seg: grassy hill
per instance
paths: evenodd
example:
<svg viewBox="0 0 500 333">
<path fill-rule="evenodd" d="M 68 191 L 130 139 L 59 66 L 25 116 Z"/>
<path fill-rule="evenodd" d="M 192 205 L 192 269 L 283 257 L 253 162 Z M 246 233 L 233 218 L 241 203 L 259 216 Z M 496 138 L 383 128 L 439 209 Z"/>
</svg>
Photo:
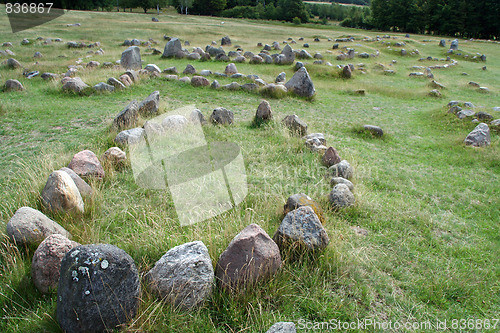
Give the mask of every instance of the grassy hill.
<svg viewBox="0 0 500 333">
<path fill-rule="evenodd" d="M 500 45 L 491 42 L 460 40 L 460 49 L 469 54 L 486 54 L 486 63 L 451 55 L 459 65 L 433 71 L 436 80 L 446 86 L 440 98 L 429 97 L 430 79 L 409 77 L 412 67 L 444 64 L 450 61 L 417 61 L 422 57 L 446 58 L 446 48 L 438 47 L 439 37 L 389 34 L 405 42 L 408 52 L 418 48 L 420 55 L 400 56 L 400 48 L 362 39 L 386 33 L 347 29 L 336 26 L 293 25 L 270 22 L 226 19 L 169 14 L 162 14 L 158 23 L 151 22 L 151 16 L 137 13 L 72 12 L 41 26 L 12 35 L 3 9 L 0 24 L 0 43 L 11 42 L 15 58 L 32 71 L 63 73 L 79 59 L 115 62 L 120 58 L 124 39 L 156 40 L 161 51 L 165 45 L 164 34 L 203 48 L 229 34 L 234 45 L 258 54 L 257 44 L 303 37 L 311 53 L 320 52 L 333 66 L 306 64 L 316 88 L 316 97 L 311 101 L 290 96 L 280 99 L 269 99 L 274 115 L 274 122 L 256 129 L 251 123 L 262 96 L 242 91 L 218 91 L 155 78 L 145 78 L 127 89 L 109 94 L 74 95 L 62 92 L 60 83 L 22 77 L 22 69 L 11 70 L 0 64 L 0 82 L 16 78 L 24 84 L 26 92 L 0 92 L 0 224 L 2 228 L 0 251 L 0 332 L 50 332 L 60 330 L 55 319 L 56 294 L 41 295 L 31 281 L 30 269 L 33 250 L 15 247 L 4 234 L 5 226 L 17 209 L 25 205 L 44 211 L 39 196 L 50 172 L 67 165 L 76 152 L 89 148 L 99 156 L 110 147 L 117 132 L 111 130 L 112 119 L 133 99 L 142 100 L 155 90 L 160 90 L 162 113 L 193 102 L 207 118 L 214 108 L 222 106 L 235 112 L 235 125 L 228 127 L 204 126 L 207 141 L 230 141 L 240 145 L 245 161 L 249 192 L 243 204 L 206 222 L 180 227 L 169 192 L 144 190 L 135 185 L 131 169 L 107 173 L 103 182 L 93 182 L 94 197 L 86 202 L 86 214 L 76 218 L 46 213 L 73 234 L 73 239 L 83 244 L 106 243 L 115 244 L 133 257 L 142 277 L 168 249 L 198 239 L 206 244 L 214 264 L 234 236 L 249 224 L 258 223 L 271 237 L 281 222 L 283 203 L 294 193 L 304 192 L 323 205 L 330 244 L 320 256 L 286 261 L 276 277 L 241 295 L 227 294 L 215 287 L 209 302 L 192 313 L 177 311 L 155 299 L 144 284 L 139 313 L 123 331 L 196 332 L 264 332 L 276 321 L 294 321 L 302 333 L 313 322 L 370 320 L 415 323 L 460 320 L 493 320 L 500 312 L 500 224 L 500 137 L 492 129 L 491 146 L 479 149 L 464 146 L 463 139 L 476 125 L 446 112 L 449 100 L 472 101 L 476 111 L 486 111 L 498 119 L 500 114 L 492 109 L 500 105 Z M 310 133 L 323 132 L 329 145 L 354 166 L 355 206 L 338 212 L 329 209 L 327 196 L 331 188 L 319 154 L 310 152 L 301 139 L 291 136 L 279 123 L 287 114 L 296 114 L 308 124 Z M 154 63 L 162 69 L 175 65 L 181 72 L 189 62 L 199 70 L 223 71 L 227 63 L 164 59 L 141 48 L 143 63 Z M 357 40 L 339 45 L 355 48 L 358 53 L 381 51 L 378 57 L 337 62 L 332 40 L 349 35 Z M 256 74 L 269 83 L 282 71 L 291 79 L 294 66 L 254 65 L 236 64 L 240 73 Z M 87 58 L 88 49 L 74 50 L 61 43 L 45 45 L 35 39 L 39 36 L 88 43 L 99 41 L 106 54 Z M 124 70 L 99 69 L 79 71 L 78 75 L 91 86 L 112 76 L 118 77 Z M 355 70 L 352 79 L 341 79 L 336 64 L 365 63 L 366 73 Z M 363 124 L 379 125 L 386 133 L 382 140 L 358 131 Z M 489 88 L 491 93 L 482 93 L 466 84 L 471 80 Z M 396 73 L 388 76 L 376 67 L 379 62 Z M 351 227 L 367 229 L 368 236 L 358 236 Z M 42 59 L 32 59 L 36 50 L 44 54 Z M 31 45 L 20 45 L 22 38 L 30 38 Z M 364 96 L 353 93 L 360 88 L 367 92 Z M 223 85 L 234 80 L 217 78 Z M 81 27 L 65 27 L 79 21 Z M 302 49 L 302 41 L 292 47 Z"/>
</svg>

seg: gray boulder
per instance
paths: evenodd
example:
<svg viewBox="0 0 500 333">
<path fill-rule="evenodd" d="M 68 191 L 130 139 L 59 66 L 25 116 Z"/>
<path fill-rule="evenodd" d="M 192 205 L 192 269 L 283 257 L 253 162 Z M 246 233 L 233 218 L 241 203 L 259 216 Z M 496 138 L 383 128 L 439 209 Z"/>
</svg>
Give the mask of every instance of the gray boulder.
<svg viewBox="0 0 500 333">
<path fill-rule="evenodd" d="M 329 239 L 326 231 L 323 227 L 318 217 L 312 208 L 308 206 L 302 206 L 288 213 L 283 220 L 278 229 L 273 237 L 273 239 L 282 251 L 289 250 L 293 250 L 304 247 L 309 250 L 322 250 L 328 245 Z"/>
<path fill-rule="evenodd" d="M 8 79 L 10 80 L 7 80 L 4 86 L 5 91 L 22 91 L 25 89 L 23 85 L 18 80 L 12 79 Z"/>
<path fill-rule="evenodd" d="M 250 286 L 256 282 L 264 280 L 273 276 L 279 269 L 282 263 L 279 248 L 264 230 L 259 226 L 255 224 L 251 224 L 234 237 L 226 249 L 220 256 L 216 266 L 216 276 L 220 285 L 224 288 L 229 288 L 238 289 Z"/>
<path fill-rule="evenodd" d="M 338 183 L 340 184 L 335 185 L 329 195 L 329 201 L 331 205 L 335 208 L 341 208 L 348 207 L 354 205 L 355 201 L 354 196 L 347 185 L 343 183 Z"/>
<path fill-rule="evenodd" d="M 365 131 L 366 131 L 372 134 L 372 135 L 380 137 L 383 136 L 384 132 L 383 131 L 380 127 L 372 125 L 364 125 L 363 127 Z"/>
<path fill-rule="evenodd" d="M 231 40 L 229 36 L 226 36 L 221 39 L 221 46 L 223 46 L 227 45 L 228 46 L 232 45 L 232 44 Z"/>
<path fill-rule="evenodd" d="M 190 120 L 192 123 L 204 125 L 208 123 L 207 122 L 204 116 L 200 110 L 198 109 L 196 109 L 192 111 L 190 115 Z"/>
<path fill-rule="evenodd" d="M 144 100 L 138 105 L 138 112 L 140 115 L 147 116 L 157 115 L 159 109 L 160 93 L 159 91 L 154 91 Z"/>
<path fill-rule="evenodd" d="M 60 234 L 69 238 L 71 237 L 70 233 L 57 223 L 39 211 L 29 207 L 21 207 L 16 211 L 7 224 L 6 228 L 7 234 L 11 240 L 15 242 L 19 246 L 37 246 L 47 237 L 53 234 Z"/>
<path fill-rule="evenodd" d="M 138 272 L 133 260 L 126 252 L 112 245 L 106 244 L 80 245 L 67 252 L 61 263 L 60 276 L 57 297 L 57 320 L 62 330 L 68 332 L 98 332 L 115 329 L 119 326 L 128 322 L 136 315 L 139 304 L 140 290 L 140 282 Z"/>
<path fill-rule="evenodd" d="M 296 94 L 303 97 L 310 97 L 314 96 L 315 92 L 314 85 L 305 67 L 301 67 L 285 85 L 286 88 Z"/>
<path fill-rule="evenodd" d="M 191 80 L 191 85 L 195 87 L 207 86 L 210 85 L 210 81 L 206 78 L 202 76 L 193 76 L 193 77 Z"/>
<path fill-rule="evenodd" d="M 82 92 L 84 90 L 90 87 L 82 81 L 80 77 L 73 77 L 75 78 L 68 79 L 64 84 L 62 88 L 65 91 L 72 91 L 78 93 Z"/>
<path fill-rule="evenodd" d="M 284 60 L 282 57 L 282 60 L 278 63 L 281 64 L 292 64 L 295 60 L 295 53 L 294 53 L 292 48 L 287 44 L 283 49 L 281 53 L 283 56 L 284 54 Z"/>
<path fill-rule="evenodd" d="M 189 122 L 186 117 L 185 117 L 181 115 L 172 115 L 168 116 L 163 119 L 161 124 L 163 128 L 167 131 L 181 131 L 187 126 Z"/>
<path fill-rule="evenodd" d="M 128 70 L 128 69 L 137 70 L 142 69 L 142 63 L 141 59 L 140 50 L 138 46 L 132 46 L 123 51 L 121 56 L 120 65 L 124 68 Z"/>
<path fill-rule="evenodd" d="M 41 195 L 44 206 L 48 209 L 54 212 L 71 212 L 84 213 L 84 204 L 80 193 L 75 183 L 69 175 L 69 174 L 63 171 L 54 171 L 49 176 Z"/>
<path fill-rule="evenodd" d="M 119 168 L 125 165 L 127 159 L 126 154 L 126 153 L 119 148 L 117 147 L 111 147 L 102 155 L 101 159 L 104 166 L 107 166 L 115 168 Z"/>
<path fill-rule="evenodd" d="M 171 38 L 167 43 L 164 49 L 164 51 L 162 57 L 165 58 L 171 58 L 173 57 L 182 58 L 185 54 L 182 49 L 182 45 L 179 39 L 177 38 Z"/>
<path fill-rule="evenodd" d="M 225 69 L 225 74 L 228 75 L 232 75 L 238 73 L 238 71 L 235 64 L 233 63 L 231 63 L 227 65 Z"/>
<path fill-rule="evenodd" d="M 342 160 L 342 161 L 330 167 L 329 167 L 328 171 L 332 177 L 342 177 L 346 179 L 351 179 L 353 175 L 353 169 L 349 163 L 346 160 Z"/>
<path fill-rule="evenodd" d="M 214 280 L 214 273 L 211 259 L 209 255 L 208 250 L 204 243 L 200 241 L 196 241 L 177 246 L 171 249 L 155 263 L 154 267 L 147 273 L 146 278 L 151 288 L 163 301 L 183 310 L 190 310 L 200 305 L 208 298 L 211 293 L 212 287 Z"/>
<path fill-rule="evenodd" d="M 112 77 L 108 79 L 107 83 L 110 85 L 111 85 L 117 89 L 124 89 L 125 87 L 125 86 L 122 82 L 117 79 L 113 77 Z"/>
<path fill-rule="evenodd" d="M 234 116 L 233 112 L 222 107 L 221 107 L 214 109 L 210 117 L 210 121 L 214 124 L 227 125 L 233 124 L 234 120 Z"/>
<path fill-rule="evenodd" d="M 440 48 L 441 47 L 445 47 L 446 45 L 446 41 L 443 39 L 441 39 L 439 43 Z"/>
<path fill-rule="evenodd" d="M 125 146 L 139 143 L 144 135 L 145 132 L 143 128 L 132 128 L 134 129 L 125 130 L 121 132 L 115 137 L 114 141 L 119 145 Z"/>
<path fill-rule="evenodd" d="M 52 234 L 47 237 L 38 247 L 34 254 L 32 259 L 31 274 L 32 280 L 38 290 L 44 293 L 48 293 L 51 291 L 56 289 L 59 281 L 61 261 L 66 253 L 74 247 L 81 245 L 68 239 L 68 238 L 60 234 Z"/>
<path fill-rule="evenodd" d="M 139 113 L 139 105 L 137 101 L 133 100 L 115 117 L 113 122 L 113 126 L 118 129 L 122 129 L 133 126 L 137 124 Z"/>
<path fill-rule="evenodd" d="M 93 89 L 100 92 L 112 92 L 116 89 L 115 88 L 113 85 L 107 84 L 103 82 L 101 82 L 93 86 Z"/>
<path fill-rule="evenodd" d="M 490 130 L 487 124 L 483 123 L 481 123 L 477 125 L 475 129 L 468 134 L 464 141 L 465 144 L 468 145 L 476 147 L 488 146 L 491 142 L 490 134 Z"/>
<path fill-rule="evenodd" d="M 458 50 L 458 40 L 456 39 L 452 41 L 450 45 L 450 50 Z"/>
<path fill-rule="evenodd" d="M 352 182 L 342 177 L 332 177 L 330 181 L 330 185 L 333 187 L 337 185 L 338 184 L 345 184 L 349 189 L 352 193 L 354 190 L 354 186 Z"/>
<path fill-rule="evenodd" d="M 275 83 L 284 83 L 286 80 L 286 74 L 285 72 L 281 72 L 280 75 L 279 73 L 275 80 Z"/>
<path fill-rule="evenodd" d="M 153 64 L 150 64 L 146 65 L 144 69 L 151 73 L 161 73 L 161 70 L 157 65 Z"/>
<path fill-rule="evenodd" d="M 183 72 L 183 74 L 194 74 L 196 73 L 196 69 L 190 64 L 188 64 Z"/>
<path fill-rule="evenodd" d="M 350 67 L 350 66 L 345 65 L 347 66 L 345 66 L 343 67 L 342 72 L 342 77 L 346 78 L 348 79 L 352 77 L 352 71 Z"/>
<path fill-rule="evenodd" d="M 300 136 L 303 136 L 307 134 L 307 124 L 301 120 L 299 118 L 297 115 L 287 115 L 282 121 L 282 122 L 292 133 L 297 134 Z"/>
<path fill-rule="evenodd" d="M 20 63 L 20 62 L 13 58 L 9 58 L 6 63 L 7 67 L 11 69 L 15 69 L 23 67 L 22 66 Z"/>
</svg>

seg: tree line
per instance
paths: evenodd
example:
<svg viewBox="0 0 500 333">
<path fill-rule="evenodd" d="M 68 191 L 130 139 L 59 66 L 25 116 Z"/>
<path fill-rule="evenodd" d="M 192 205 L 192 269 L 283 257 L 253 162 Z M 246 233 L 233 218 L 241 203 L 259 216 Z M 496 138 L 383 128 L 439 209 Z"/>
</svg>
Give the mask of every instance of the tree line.
<svg viewBox="0 0 500 333">
<path fill-rule="evenodd" d="M 500 0 L 371 0 L 372 18 L 371 22 L 376 29 L 388 31 L 397 31 L 424 34 L 424 33 L 441 35 L 456 36 L 467 38 L 500 38 Z"/>
</svg>

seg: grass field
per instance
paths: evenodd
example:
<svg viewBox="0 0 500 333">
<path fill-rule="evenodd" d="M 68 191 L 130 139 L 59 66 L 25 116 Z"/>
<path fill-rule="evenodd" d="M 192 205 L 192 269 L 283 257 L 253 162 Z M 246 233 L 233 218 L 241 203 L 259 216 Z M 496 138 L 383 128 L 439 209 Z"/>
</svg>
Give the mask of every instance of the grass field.
<svg viewBox="0 0 500 333">
<path fill-rule="evenodd" d="M 319 52 L 334 65 L 348 63 L 335 60 L 337 49 L 329 55 L 333 42 L 327 42 L 327 37 L 356 36 L 356 42 L 340 44 L 364 52 L 380 51 L 380 57 L 353 60 L 353 64 L 366 63 L 367 74 L 355 70 L 352 80 L 341 79 L 336 68 L 323 65 L 306 65 L 318 93 L 312 102 L 291 96 L 270 100 L 275 121 L 258 129 L 250 125 L 262 97 L 253 93 L 211 90 L 159 79 L 145 79 L 123 91 L 85 96 L 63 93 L 59 82 L 47 83 L 38 77 L 28 81 L 22 75 L 22 69 L 10 70 L 0 64 L 0 83 L 12 78 L 22 81 L 25 92 L 0 92 L 0 222 L 2 230 L 0 248 L 0 332 L 59 332 L 55 316 L 56 294 L 42 295 L 32 284 L 30 270 L 33 251 L 15 247 L 4 234 L 7 222 L 19 207 L 28 206 L 42 210 L 73 234 L 73 239 L 81 243 L 109 243 L 120 247 L 133 257 L 142 277 L 169 248 L 198 239 L 206 244 L 214 264 L 234 236 L 250 223 L 258 223 L 271 237 L 281 222 L 283 203 L 294 193 L 304 192 L 324 206 L 330 244 L 319 257 L 286 262 L 276 277 L 241 295 L 229 295 L 215 288 L 209 302 L 190 314 L 174 310 L 154 298 L 144 284 L 139 313 L 123 331 L 140 332 L 264 332 L 276 321 L 294 321 L 302 333 L 314 322 L 370 320 L 405 323 L 448 321 L 448 331 L 460 331 L 451 327 L 452 320 L 467 319 L 479 323 L 499 318 L 500 308 L 500 140 L 498 132 L 491 131 L 491 146 L 479 149 L 464 146 L 463 139 L 476 125 L 469 120 L 460 120 L 446 111 L 449 100 L 471 101 L 479 109 L 500 117 L 492 108 L 500 105 L 500 45 L 489 42 L 460 40 L 460 49 L 470 54 L 486 54 L 487 63 L 468 61 L 456 55 L 458 66 L 434 70 L 435 79 L 446 86 L 440 98 L 431 98 L 429 79 L 407 77 L 412 66 L 442 64 L 446 62 L 418 62 L 419 57 L 446 58 L 446 49 L 438 47 L 439 37 L 392 34 L 407 43 L 406 50 L 419 49 L 420 56 L 402 56 L 378 42 L 361 42 L 362 38 L 386 34 L 338 27 L 288 24 L 242 20 L 201 17 L 162 14 L 158 23 L 151 22 L 151 14 L 71 11 L 54 21 L 13 35 L 1 6 L 0 43 L 12 42 L 11 50 L 25 67 L 42 72 L 64 73 L 79 58 L 102 62 L 120 60 L 124 39 L 156 40 L 163 51 L 165 34 L 203 48 L 229 34 L 234 45 L 258 53 L 257 42 L 268 43 L 302 37 L 311 45 L 309 53 Z M 235 125 L 228 127 L 204 126 L 207 141 L 233 141 L 242 148 L 248 179 L 249 195 L 238 207 L 210 220 L 186 228 L 179 225 L 169 192 L 143 190 L 135 185 L 131 169 L 108 173 L 102 182 L 93 182 L 94 197 L 86 202 L 86 212 L 82 217 L 56 216 L 44 211 L 39 196 L 50 172 L 67 165 L 76 152 L 89 148 L 99 156 L 111 146 L 116 133 L 111 130 L 112 119 L 133 99 L 144 100 L 153 90 L 160 90 L 162 113 L 193 102 L 207 118 L 215 107 L 223 106 L 235 112 Z M 310 133 L 319 132 L 354 166 L 355 207 L 335 212 L 328 208 L 329 183 L 320 155 L 310 152 L 299 138 L 291 137 L 279 123 L 287 114 L 296 114 L 308 124 Z M 154 63 L 162 69 L 175 65 L 181 72 L 189 62 L 199 70 L 223 71 L 226 63 L 163 59 L 149 54 L 141 47 L 143 63 Z M 269 83 L 283 70 L 291 78 L 294 66 L 236 64 L 241 74 L 256 74 Z M 106 54 L 86 59 L 88 49 L 70 50 L 62 42 L 46 45 L 34 40 L 38 37 L 100 43 Z M 118 77 L 123 71 L 109 69 L 82 70 L 77 74 L 91 86 L 112 76 Z M 381 126 L 387 134 L 380 140 L 356 131 L 363 123 Z M 466 84 L 471 80 L 491 89 L 486 95 Z M 374 67 L 379 62 L 396 71 L 391 77 Z M 355 225 L 368 230 L 368 237 L 357 236 L 352 229 Z M 379 326 L 344 331 L 383 331 Z M 413 330 L 417 332 L 438 331 L 435 326 Z M 353 94 L 356 89 L 366 89 L 366 97 Z M 24 37 L 33 41 L 29 46 L 19 44 Z M 36 50 L 44 54 L 42 59 L 32 59 Z M 82 27 L 65 27 L 78 21 Z M 231 79 L 218 79 L 223 85 Z"/>
</svg>

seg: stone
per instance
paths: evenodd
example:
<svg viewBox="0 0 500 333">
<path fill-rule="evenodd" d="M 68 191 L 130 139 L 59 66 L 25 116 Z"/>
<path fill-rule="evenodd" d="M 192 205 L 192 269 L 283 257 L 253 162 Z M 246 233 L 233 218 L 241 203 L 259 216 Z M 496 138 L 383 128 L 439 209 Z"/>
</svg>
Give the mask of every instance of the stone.
<svg viewBox="0 0 500 333">
<path fill-rule="evenodd" d="M 171 249 L 157 261 L 152 269 L 147 273 L 146 278 L 152 291 L 159 296 L 161 300 L 173 306 L 182 310 L 191 310 L 201 305 L 210 296 L 214 280 L 214 272 L 208 250 L 204 243 L 200 241 L 196 241 L 177 246 Z"/>
<path fill-rule="evenodd" d="M 332 177 L 330 181 L 330 185 L 333 187 L 337 185 L 338 184 L 345 184 L 349 189 L 352 193 L 354 190 L 354 186 L 352 182 L 342 177 Z"/>
<path fill-rule="evenodd" d="M 292 64 L 294 64 L 293 63 L 295 59 L 295 53 L 294 53 L 292 48 L 287 44 L 283 49 L 281 53 L 284 57 L 285 58 L 281 58 L 281 60 L 277 63 L 285 65 Z"/>
<path fill-rule="evenodd" d="M 87 88 L 89 88 L 89 86 L 82 81 L 79 77 L 74 77 L 76 78 L 71 78 L 66 81 L 63 85 L 62 89 L 65 91 L 72 91 L 76 93 L 80 93 L 81 92 Z"/>
<path fill-rule="evenodd" d="M 189 54 L 185 57 L 189 60 L 199 60 L 201 57 L 202 56 L 198 53 L 196 53 L 194 52 Z"/>
<path fill-rule="evenodd" d="M 281 72 L 280 75 L 279 73 L 275 80 L 275 83 L 282 83 L 286 81 L 286 74 L 285 72 Z"/>
<path fill-rule="evenodd" d="M 323 55 L 322 54 L 317 52 L 313 57 L 315 59 L 323 59 Z"/>
<path fill-rule="evenodd" d="M 142 69 L 142 64 L 141 59 L 140 50 L 138 46 L 132 46 L 123 51 L 121 56 L 120 65 L 124 68 L 128 70 L 129 69 L 135 70 Z"/>
<path fill-rule="evenodd" d="M 74 155 L 71 161 L 67 167 L 71 169 L 78 175 L 83 178 L 95 178 L 100 179 L 104 178 L 105 174 L 104 170 L 96 155 L 92 151 L 88 150 L 84 150 Z"/>
<path fill-rule="evenodd" d="M 329 239 L 326 231 L 323 227 L 318 217 L 312 208 L 308 206 L 302 206 L 287 213 L 273 237 L 273 239 L 279 247 L 281 251 L 286 251 L 295 250 L 303 248 L 311 251 L 322 250 L 328 245 Z"/>
<path fill-rule="evenodd" d="M 91 62 L 87 63 L 86 68 L 92 69 L 96 68 L 100 66 L 100 63 L 96 61 L 89 61 Z"/>
<path fill-rule="evenodd" d="M 44 80 L 56 80 L 58 77 L 58 75 L 53 73 L 50 73 L 46 72 L 41 75 L 41 78 Z"/>
<path fill-rule="evenodd" d="M 347 65 L 343 67 L 342 72 L 342 77 L 346 78 L 348 79 L 352 77 L 352 72 L 350 66 L 347 66 Z"/>
<path fill-rule="evenodd" d="M 265 100 L 262 100 L 262 101 L 259 105 L 256 112 L 255 119 L 258 121 L 267 121 L 272 119 L 272 112 L 271 107 L 269 102 Z"/>
<path fill-rule="evenodd" d="M 296 58 L 301 59 L 313 59 L 313 58 L 310 53 L 305 50 L 301 50 L 297 55 L 296 53 Z"/>
<path fill-rule="evenodd" d="M 475 115 L 475 112 L 472 110 L 468 109 L 464 109 L 456 113 L 456 115 L 459 119 L 463 119 L 467 117 L 471 117 Z"/>
<path fill-rule="evenodd" d="M 169 67 L 163 70 L 163 73 L 178 74 L 178 71 L 176 67 L 174 65 L 173 67 Z"/>
<path fill-rule="evenodd" d="M 187 77 L 183 77 L 179 79 L 179 81 L 185 83 L 190 84 L 191 82 L 191 78 L 190 78 L 186 76 Z"/>
<path fill-rule="evenodd" d="M 196 109 L 192 111 L 190 115 L 190 121 L 193 123 L 197 124 L 206 125 L 207 123 L 207 122 L 204 116 L 200 110 L 198 109 Z"/>
<path fill-rule="evenodd" d="M 333 44 L 332 49 L 338 49 L 339 48 L 339 44 L 338 43 L 334 43 L 336 44 Z"/>
<path fill-rule="evenodd" d="M 304 63 L 300 62 L 296 62 L 294 69 L 296 71 L 303 67 L 304 67 Z"/>
<path fill-rule="evenodd" d="M 4 86 L 5 91 L 22 91 L 25 89 L 23 85 L 18 80 L 12 79 L 8 79 L 10 80 L 7 80 Z"/>
<path fill-rule="evenodd" d="M 303 137 L 303 139 L 307 141 L 308 140 L 313 139 L 319 143 L 319 144 L 324 145 L 326 144 L 326 140 L 323 133 L 312 133 Z"/>
<path fill-rule="evenodd" d="M 464 141 L 465 144 L 468 145 L 476 147 L 488 146 L 491 142 L 490 134 L 490 130 L 487 124 L 483 123 L 479 123 L 475 128 L 475 129 L 468 134 Z"/>
<path fill-rule="evenodd" d="M 299 118 L 297 115 L 287 115 L 282 121 L 282 122 L 292 133 L 297 134 L 300 136 L 303 136 L 307 134 L 307 124 L 301 120 Z"/>
<path fill-rule="evenodd" d="M 191 85 L 195 87 L 206 86 L 210 85 L 210 81 L 206 78 L 202 76 L 193 76 L 193 77 L 191 80 Z"/>
<path fill-rule="evenodd" d="M 125 86 L 122 82 L 117 79 L 113 77 L 112 77 L 108 79 L 107 83 L 110 85 L 111 85 L 117 89 L 124 89 L 125 87 Z"/>
<path fill-rule="evenodd" d="M 326 167 L 330 167 L 341 162 L 341 159 L 339 155 L 337 150 L 333 147 L 329 147 L 326 151 L 322 158 L 322 162 Z"/>
<path fill-rule="evenodd" d="M 439 90 L 435 89 L 434 89 L 430 91 L 429 94 L 432 97 L 439 97 L 441 96 L 441 92 Z"/>
<path fill-rule="evenodd" d="M 202 70 L 200 73 L 201 76 L 205 76 L 205 77 L 213 74 L 212 71 L 208 70 Z"/>
<path fill-rule="evenodd" d="M 164 51 L 162 57 L 165 58 L 170 58 L 174 57 L 181 58 L 185 56 L 185 54 L 182 49 L 181 41 L 177 38 L 171 38 L 167 43 L 164 49 Z"/>
<path fill-rule="evenodd" d="M 183 74 L 194 74 L 196 73 L 196 69 L 190 64 L 188 64 L 183 72 Z"/>
<path fill-rule="evenodd" d="M 229 36 L 226 36 L 221 39 L 221 46 L 228 46 L 232 45 L 232 44 L 231 40 Z"/>
<path fill-rule="evenodd" d="M 186 117 L 185 117 L 181 115 L 171 115 L 169 116 L 168 116 L 163 119 L 161 124 L 165 131 L 181 131 L 187 126 L 189 122 Z"/>
<path fill-rule="evenodd" d="M 490 126 L 495 129 L 498 130 L 500 130 L 500 119 L 496 119 L 492 121 L 491 120 Z"/>
<path fill-rule="evenodd" d="M 118 169 L 122 167 L 126 164 L 127 158 L 126 153 L 119 148 L 117 147 L 111 147 L 102 155 L 101 159 L 104 166 L 114 167 L 112 168 Z"/>
<path fill-rule="evenodd" d="M 349 163 L 345 160 L 342 160 L 342 161 L 328 168 L 328 170 L 329 174 L 333 177 L 341 177 L 347 179 L 351 179 L 353 175 L 353 169 Z"/>
<path fill-rule="evenodd" d="M 216 80 L 214 80 L 211 85 L 211 88 L 214 89 L 219 89 L 221 87 L 218 81 Z"/>
<path fill-rule="evenodd" d="M 262 57 L 258 55 L 253 55 L 255 56 L 252 56 L 249 62 L 251 63 L 249 64 L 262 64 L 264 61 Z"/>
<path fill-rule="evenodd" d="M 253 83 L 246 83 L 242 85 L 241 84 L 241 89 L 247 91 L 256 91 L 260 88 L 259 87 L 257 84 Z"/>
<path fill-rule="evenodd" d="M 358 226 L 352 226 L 351 228 L 357 236 L 364 236 L 364 237 L 368 236 L 369 233 L 368 230 L 361 228 Z"/>
<path fill-rule="evenodd" d="M 140 128 L 135 128 L 131 129 L 122 131 L 115 137 L 114 142 L 118 144 L 123 146 L 136 144 L 140 142 L 142 137 L 144 136 L 144 129 Z"/>
<path fill-rule="evenodd" d="M 81 245 L 68 239 L 68 238 L 60 234 L 53 234 L 48 236 L 39 245 L 34 254 L 32 259 L 31 274 L 32 280 L 38 290 L 43 293 L 48 293 L 56 289 L 59 281 L 61 261 L 66 253 L 74 247 Z"/>
<path fill-rule="evenodd" d="M 155 17 L 152 17 L 152 22 L 159 22 L 159 19 Z"/>
<path fill-rule="evenodd" d="M 238 56 L 233 60 L 237 63 L 244 63 L 246 60 L 247 59 L 243 56 Z"/>
<path fill-rule="evenodd" d="M 383 130 L 380 127 L 372 125 L 364 125 L 363 127 L 365 131 L 366 131 L 373 135 L 373 136 L 382 137 L 384 134 Z"/>
<path fill-rule="evenodd" d="M 120 130 L 126 128 L 136 125 L 138 120 L 139 112 L 139 106 L 138 101 L 134 100 L 128 104 L 114 119 L 113 124 L 114 127 Z"/>
<path fill-rule="evenodd" d="M 161 71 L 159 67 L 157 65 L 153 64 L 148 64 L 144 69 L 152 73 L 154 72 L 159 73 L 161 73 Z"/>
<path fill-rule="evenodd" d="M 233 112 L 222 107 L 221 107 L 214 109 L 210 117 L 210 122 L 217 125 L 228 125 L 233 124 L 234 120 L 234 116 Z"/>
<path fill-rule="evenodd" d="M 476 118 L 480 121 L 485 121 L 492 120 L 493 118 L 493 116 L 486 112 L 482 111 L 475 113 Z"/>
<path fill-rule="evenodd" d="M 93 86 L 93 89 L 100 92 L 112 92 L 116 89 L 115 88 L 113 85 L 107 84 L 103 82 L 101 82 Z"/>
<path fill-rule="evenodd" d="M 252 285 L 257 282 L 265 280 L 276 274 L 282 264 L 280 252 L 277 245 L 261 227 L 256 224 L 251 224 L 234 237 L 226 249 L 220 256 L 216 266 L 216 276 L 222 288 L 241 289 Z"/>
<path fill-rule="evenodd" d="M 43 56 L 41 52 L 38 51 L 34 53 L 33 58 L 42 58 Z"/>
<path fill-rule="evenodd" d="M 16 211 L 7 224 L 6 228 L 7 234 L 12 241 L 18 246 L 23 246 L 36 247 L 47 237 L 53 234 L 59 234 L 69 238 L 71 237 L 70 233 L 57 223 L 49 218 L 41 212 L 35 209 L 28 207 L 21 207 Z"/>
<path fill-rule="evenodd" d="M 226 75 L 230 75 L 238 73 L 238 71 L 234 63 L 231 63 L 227 65 L 225 69 L 225 73 Z"/>
<path fill-rule="evenodd" d="M 479 91 L 485 93 L 489 93 L 490 91 L 488 87 L 479 87 Z"/>
<path fill-rule="evenodd" d="M 75 183 L 82 197 L 91 197 L 93 193 L 93 189 L 77 174 L 71 169 L 67 167 L 64 167 L 59 170 L 67 173 Z"/>
<path fill-rule="evenodd" d="M 450 45 L 450 50 L 458 50 L 458 40 L 456 39 L 452 41 Z"/>
<path fill-rule="evenodd" d="M 446 41 L 443 39 L 441 39 L 439 43 L 440 48 L 441 47 L 445 47 L 446 45 Z"/>
<path fill-rule="evenodd" d="M 325 220 L 321 206 L 307 195 L 303 193 L 299 193 L 290 196 L 287 200 L 284 206 L 284 215 L 288 214 L 291 211 L 303 206 L 308 206 L 312 208 L 322 223 L 326 222 Z"/>
<path fill-rule="evenodd" d="M 434 80 L 431 81 L 431 86 L 435 88 L 443 89 L 447 89 L 445 88 L 447 87 L 442 84 Z"/>
<path fill-rule="evenodd" d="M 48 209 L 54 212 L 67 212 L 84 213 L 84 204 L 80 193 L 75 183 L 72 179 L 69 174 L 63 171 L 54 171 L 49 176 L 46 184 L 41 194 L 43 204 Z"/>
<path fill-rule="evenodd" d="M 57 296 L 57 309 L 56 316 L 61 329 L 66 332 L 101 332 L 114 329 L 121 325 L 125 324 L 135 316 L 138 310 L 140 293 L 140 281 L 138 271 L 132 258 L 124 251 L 115 246 L 107 244 L 93 244 L 77 246 L 68 251 L 62 260 L 61 265 Z"/>
<path fill-rule="evenodd" d="M 314 96 L 315 92 L 314 85 L 305 67 L 301 67 L 285 85 L 286 88 L 299 96 L 311 98 L 310 97 Z"/>
<path fill-rule="evenodd" d="M 340 184 L 335 185 L 329 195 L 329 201 L 331 205 L 335 208 L 341 208 L 348 207 L 354 205 L 355 201 L 354 196 L 347 185 L 343 183 L 338 183 Z"/>
<path fill-rule="evenodd" d="M 295 333 L 297 332 L 295 324 L 292 322 L 280 322 L 276 323 L 268 329 L 266 333 Z"/>
<path fill-rule="evenodd" d="M 23 67 L 22 66 L 20 63 L 20 62 L 13 58 L 9 58 L 6 63 L 7 67 L 11 69 L 15 69 Z"/>
<path fill-rule="evenodd" d="M 158 114 L 160 97 L 160 92 L 158 91 L 154 91 L 144 100 L 139 104 L 138 105 L 137 109 L 138 113 L 139 114 L 143 116 L 149 116 Z"/>
</svg>

